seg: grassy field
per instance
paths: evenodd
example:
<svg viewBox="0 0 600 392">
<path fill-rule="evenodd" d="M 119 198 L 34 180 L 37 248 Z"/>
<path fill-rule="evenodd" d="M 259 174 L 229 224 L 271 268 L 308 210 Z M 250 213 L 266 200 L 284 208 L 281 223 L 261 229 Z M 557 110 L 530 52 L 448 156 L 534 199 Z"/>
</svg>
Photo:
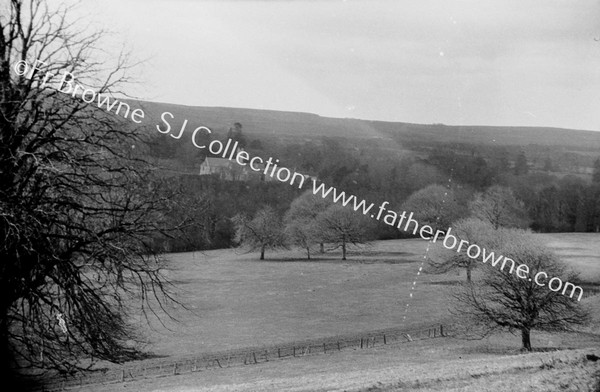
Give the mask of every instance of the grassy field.
<svg viewBox="0 0 600 392">
<path fill-rule="evenodd" d="M 140 317 L 140 327 L 148 341 L 147 349 L 159 356 L 182 356 L 220 350 L 286 342 L 394 327 L 413 328 L 452 321 L 447 310 L 449 283 L 465 279 L 455 273 L 441 275 L 417 274 L 427 252 L 428 242 L 417 239 L 376 242 L 371 247 L 351 252 L 348 261 L 341 261 L 337 253 L 328 253 L 317 260 L 305 261 L 301 252 L 289 251 L 267 254 L 267 261 L 257 261 L 257 255 L 225 250 L 168 255 L 173 267 L 171 278 L 179 289 L 179 298 L 189 310 L 174 306 L 170 311 L 179 321 L 166 323 L 165 329 L 155 319 L 148 328 Z M 378 391 L 413 390 L 550 390 L 555 377 L 573 386 L 579 381 L 568 378 L 565 374 L 581 375 L 583 381 L 596 371 L 595 365 L 581 360 L 582 351 L 568 351 L 519 355 L 520 337 L 506 334 L 481 341 L 438 339 L 376 349 L 360 350 L 202 373 L 95 388 L 99 391 L 133 390 L 190 391 L 242 390 L 249 391 L 367 390 Z M 600 282 L 600 234 L 545 234 L 539 236 L 591 284 Z M 583 300 L 594 309 L 594 323 L 588 330 L 591 334 L 532 334 L 533 346 L 547 350 L 559 348 L 600 350 L 600 295 Z M 519 389 L 505 380 L 507 371 L 519 380 Z M 552 366 L 540 367 L 544 361 L 554 361 Z"/>
<path fill-rule="evenodd" d="M 338 253 L 332 253 L 308 263 L 300 252 L 283 252 L 267 254 L 268 261 L 258 261 L 256 254 L 237 254 L 232 250 L 173 254 L 169 256 L 175 269 L 172 279 L 180 289 L 180 299 L 191 311 L 175 308 L 170 312 L 181 321 L 167 325 L 170 330 L 164 330 L 155 320 L 152 330 L 145 329 L 151 343 L 150 350 L 159 355 L 187 354 L 338 335 L 401 326 L 412 328 L 445 321 L 448 317 L 444 282 L 461 278 L 455 275 L 419 275 L 411 298 L 411 288 L 425 254 L 427 243 L 419 239 L 411 240 L 378 242 L 370 248 L 350 253 L 348 261 L 342 262 Z"/>
<path fill-rule="evenodd" d="M 561 259 L 567 263 L 575 270 L 581 274 L 584 281 L 600 283 L 600 234 L 596 233 L 562 233 L 558 234 L 537 234 L 543 241 L 559 255 Z"/>
<path fill-rule="evenodd" d="M 533 343 L 539 347 L 552 339 L 567 347 L 586 345 L 593 348 L 522 354 L 515 347 L 516 338 L 508 336 L 498 336 L 482 341 L 467 341 L 455 339 L 439 339 L 353 351 L 296 358 L 291 360 L 270 362 L 257 365 L 227 369 L 211 370 L 171 377 L 148 379 L 135 382 L 83 388 L 82 390 L 98 392 L 134 391 L 163 392 L 214 392 L 221 391 L 270 392 L 293 391 L 341 391 L 369 392 L 382 391 L 470 391 L 474 392 L 519 391 L 597 391 L 583 387 L 593 383 L 593 375 L 600 373 L 600 364 L 583 360 L 585 354 L 593 353 L 600 356 L 600 338 L 588 339 L 566 334 L 553 335 L 537 334 L 533 338 Z"/>
</svg>

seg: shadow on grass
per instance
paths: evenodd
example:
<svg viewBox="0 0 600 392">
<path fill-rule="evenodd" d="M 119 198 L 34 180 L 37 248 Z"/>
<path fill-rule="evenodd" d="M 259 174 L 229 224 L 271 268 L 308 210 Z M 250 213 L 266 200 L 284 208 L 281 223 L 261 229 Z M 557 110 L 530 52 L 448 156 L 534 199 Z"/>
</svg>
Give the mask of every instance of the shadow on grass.
<svg viewBox="0 0 600 392">
<path fill-rule="evenodd" d="M 453 286 L 455 286 L 459 284 L 464 282 L 464 280 L 448 280 L 444 281 L 435 281 L 423 282 L 423 284 L 434 285 Z"/>
<path fill-rule="evenodd" d="M 531 351 L 524 350 L 517 346 L 491 346 L 481 345 L 483 346 L 467 347 L 462 349 L 461 352 L 465 354 L 475 354 L 498 355 L 517 355 L 533 353 L 552 352 L 567 350 L 572 350 L 576 348 L 570 347 L 533 347 Z"/>
<path fill-rule="evenodd" d="M 392 251 L 384 251 L 362 250 L 349 250 L 348 253 L 349 256 L 393 256 L 391 257 L 400 256 L 417 256 L 414 252 Z"/>
<path fill-rule="evenodd" d="M 399 259 L 395 260 L 387 259 L 359 259 L 348 257 L 346 261 L 339 258 L 325 258 L 311 257 L 311 259 L 296 257 L 285 258 L 267 258 L 264 260 L 254 259 L 244 260 L 240 262 L 258 262 L 285 263 L 289 262 L 316 263 L 345 264 L 402 264 L 419 263 L 419 260 L 411 259 Z"/>
</svg>

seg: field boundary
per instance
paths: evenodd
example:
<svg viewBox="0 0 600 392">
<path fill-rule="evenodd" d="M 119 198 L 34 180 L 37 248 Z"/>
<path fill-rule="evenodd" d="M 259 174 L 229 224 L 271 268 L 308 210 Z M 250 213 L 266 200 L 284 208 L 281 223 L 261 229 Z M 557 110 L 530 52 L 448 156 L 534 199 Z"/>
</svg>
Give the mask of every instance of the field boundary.
<svg viewBox="0 0 600 392">
<path fill-rule="evenodd" d="M 340 351 L 352 349 L 365 349 L 392 344 L 408 343 L 412 341 L 446 337 L 451 336 L 451 326 L 437 324 L 425 328 L 408 330 L 399 328 L 393 328 L 350 335 L 346 335 L 292 342 L 286 344 L 251 347 L 203 354 L 186 358 L 166 358 L 158 362 L 154 361 L 150 364 L 124 365 L 119 368 L 104 370 L 67 378 L 61 377 L 50 378 L 45 380 L 45 385 L 38 388 L 38 392 L 47 392 L 67 390 L 89 385 L 121 383 L 150 378 L 163 377 L 196 372 L 241 366 L 253 365 L 273 361 L 318 354 L 332 354 Z"/>
</svg>

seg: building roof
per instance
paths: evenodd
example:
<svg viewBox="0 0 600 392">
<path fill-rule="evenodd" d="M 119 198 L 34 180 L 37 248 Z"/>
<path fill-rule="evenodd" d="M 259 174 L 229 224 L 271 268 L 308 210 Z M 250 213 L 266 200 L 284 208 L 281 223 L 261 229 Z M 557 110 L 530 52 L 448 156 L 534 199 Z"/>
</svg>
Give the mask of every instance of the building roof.
<svg viewBox="0 0 600 392">
<path fill-rule="evenodd" d="M 208 164 L 209 166 L 216 167 L 220 167 L 229 168 L 230 164 L 230 161 L 226 159 L 222 158 L 207 157 L 204 162 L 204 164 Z"/>
</svg>

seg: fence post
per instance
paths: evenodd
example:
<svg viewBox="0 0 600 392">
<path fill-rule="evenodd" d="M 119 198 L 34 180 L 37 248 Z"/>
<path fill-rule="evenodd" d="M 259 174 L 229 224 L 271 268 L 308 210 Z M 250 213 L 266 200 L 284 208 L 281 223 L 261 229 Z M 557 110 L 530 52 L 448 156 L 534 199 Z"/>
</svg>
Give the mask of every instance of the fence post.
<svg viewBox="0 0 600 392">
<path fill-rule="evenodd" d="M 280 348 L 278 348 L 278 358 L 281 358 Z"/>
<path fill-rule="evenodd" d="M 252 353 L 255 364 L 257 364 L 258 363 L 256 357 L 255 352 Z"/>
<path fill-rule="evenodd" d="M 122 369 L 121 374 L 121 382 L 124 382 L 125 375 L 125 371 L 126 370 Z"/>
<path fill-rule="evenodd" d="M 440 334 L 443 338 L 444 334 L 443 329 L 443 325 L 440 325 Z"/>
<path fill-rule="evenodd" d="M 173 371 L 173 375 L 176 375 L 177 373 L 177 362 L 174 363 Z"/>
<path fill-rule="evenodd" d="M 388 344 L 387 343 L 386 335 L 384 333 L 383 335 L 384 345 Z"/>
<path fill-rule="evenodd" d="M 341 351 L 340 342 L 338 339 L 337 344 L 338 351 Z"/>
<path fill-rule="evenodd" d="M 360 347 L 362 350 L 363 346 L 363 338 L 361 338 L 360 341 Z"/>
<path fill-rule="evenodd" d="M 323 352 L 326 353 L 326 343 L 323 343 Z"/>
<path fill-rule="evenodd" d="M 296 354 L 296 348 L 294 344 L 293 349 L 293 355 L 295 358 Z"/>
</svg>

